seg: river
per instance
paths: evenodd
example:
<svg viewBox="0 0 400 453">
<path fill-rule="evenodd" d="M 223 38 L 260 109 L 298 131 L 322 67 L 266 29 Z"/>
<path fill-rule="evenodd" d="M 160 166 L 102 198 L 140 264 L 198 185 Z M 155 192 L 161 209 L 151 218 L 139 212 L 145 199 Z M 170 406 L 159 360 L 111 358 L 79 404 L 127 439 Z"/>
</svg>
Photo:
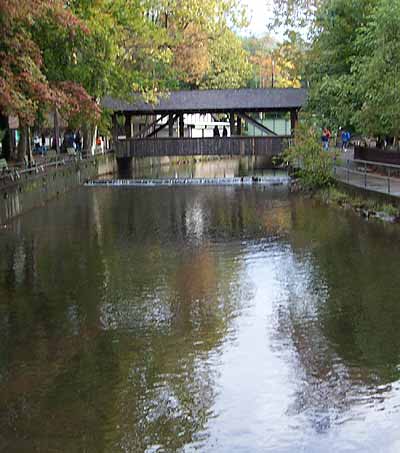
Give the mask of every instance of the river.
<svg viewBox="0 0 400 453">
<path fill-rule="evenodd" d="M 0 230 L 0 452 L 193 452 L 400 452 L 399 420 L 400 416 L 400 231 L 398 226 L 367 222 L 350 212 L 321 205 L 313 200 L 288 194 L 285 187 L 216 187 L 82 188 L 17 220 Z"/>
</svg>

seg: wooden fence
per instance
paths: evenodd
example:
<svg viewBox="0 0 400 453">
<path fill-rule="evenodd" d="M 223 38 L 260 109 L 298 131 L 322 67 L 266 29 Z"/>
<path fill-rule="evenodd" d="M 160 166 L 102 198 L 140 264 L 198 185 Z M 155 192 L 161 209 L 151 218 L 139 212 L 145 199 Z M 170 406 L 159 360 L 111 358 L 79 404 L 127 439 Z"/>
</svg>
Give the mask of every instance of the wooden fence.
<svg viewBox="0 0 400 453">
<path fill-rule="evenodd" d="M 392 151 L 383 149 L 368 147 L 354 146 L 354 159 L 358 160 L 371 161 L 388 164 L 400 165 L 400 151 Z"/>
<path fill-rule="evenodd" d="M 237 156 L 250 156 L 254 155 L 265 156 L 272 156 L 280 154 L 289 142 L 290 138 L 285 136 L 251 137 L 242 137 L 187 138 L 156 138 L 134 139 L 118 141 L 116 145 L 116 150 L 117 158 L 137 157 L 186 156 L 204 155 Z"/>
</svg>

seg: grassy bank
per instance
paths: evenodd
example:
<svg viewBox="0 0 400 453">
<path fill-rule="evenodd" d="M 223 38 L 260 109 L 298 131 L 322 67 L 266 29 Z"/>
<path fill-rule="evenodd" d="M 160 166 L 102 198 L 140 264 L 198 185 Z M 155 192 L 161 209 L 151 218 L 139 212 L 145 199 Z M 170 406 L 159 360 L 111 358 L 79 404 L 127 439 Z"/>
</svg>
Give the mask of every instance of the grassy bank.
<svg viewBox="0 0 400 453">
<path fill-rule="evenodd" d="M 360 215 L 366 218 L 375 218 L 383 221 L 395 223 L 396 222 L 400 222 L 400 208 L 393 203 L 366 197 L 366 196 L 363 197 L 341 188 L 340 188 L 335 185 L 316 191 L 315 196 L 328 204 L 332 204 L 347 209 L 351 209 Z"/>
</svg>

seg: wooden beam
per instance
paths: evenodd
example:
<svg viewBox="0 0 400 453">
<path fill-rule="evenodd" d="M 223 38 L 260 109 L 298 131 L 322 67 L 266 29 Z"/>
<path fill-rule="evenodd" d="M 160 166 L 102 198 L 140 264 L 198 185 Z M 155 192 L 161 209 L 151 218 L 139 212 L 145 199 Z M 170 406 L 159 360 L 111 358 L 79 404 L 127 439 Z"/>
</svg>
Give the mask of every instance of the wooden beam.
<svg viewBox="0 0 400 453">
<path fill-rule="evenodd" d="M 235 135 L 235 115 L 233 111 L 231 111 L 229 116 L 230 124 L 230 135 L 233 136 Z"/>
<path fill-rule="evenodd" d="M 174 128 L 173 130 L 173 128 L 176 116 L 177 115 L 174 115 L 170 114 L 168 118 L 168 127 L 169 129 L 168 133 L 169 137 L 173 137 Z"/>
<path fill-rule="evenodd" d="M 245 113 L 239 113 L 238 115 L 242 118 L 247 122 L 251 124 L 255 127 L 263 132 L 265 132 L 274 136 L 275 136 L 279 135 L 275 133 L 275 132 L 268 128 L 264 125 L 256 120 Z"/>
<path fill-rule="evenodd" d="M 125 135 L 127 140 L 131 138 L 132 138 L 132 129 L 131 122 L 132 114 L 127 112 L 125 112 Z"/>
<path fill-rule="evenodd" d="M 132 137 L 133 138 L 140 138 L 150 130 L 155 127 L 155 125 L 168 116 L 169 115 L 162 115 L 162 116 L 154 121 L 144 129 L 139 132 Z M 148 135 L 149 136 L 153 134 Z"/>
<path fill-rule="evenodd" d="M 147 136 L 148 138 L 152 137 L 158 133 L 160 131 L 166 127 L 169 126 L 169 121 L 163 124 L 162 124 L 152 132 L 148 135 Z M 175 122 L 176 118 L 177 115 L 176 114 L 173 120 L 173 124 Z M 161 118 L 160 119 L 161 121 Z"/>
<path fill-rule="evenodd" d="M 242 126 L 241 117 L 238 113 L 237 122 L 237 136 L 241 136 L 242 134 Z"/>
<path fill-rule="evenodd" d="M 184 137 L 184 116 L 181 112 L 181 114 L 179 114 L 179 137 L 182 138 Z"/>
<path fill-rule="evenodd" d="M 298 111 L 294 109 L 295 110 L 291 110 L 290 114 L 291 122 L 291 134 L 293 137 L 295 129 L 297 127 L 298 117 Z"/>
</svg>

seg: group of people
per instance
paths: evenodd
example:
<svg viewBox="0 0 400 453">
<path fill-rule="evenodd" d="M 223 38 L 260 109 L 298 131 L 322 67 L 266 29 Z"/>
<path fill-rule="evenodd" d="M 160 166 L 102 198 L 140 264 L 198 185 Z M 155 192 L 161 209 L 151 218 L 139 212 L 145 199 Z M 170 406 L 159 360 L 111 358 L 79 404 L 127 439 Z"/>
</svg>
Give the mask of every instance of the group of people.
<svg viewBox="0 0 400 453">
<path fill-rule="evenodd" d="M 214 137 L 218 137 L 222 136 L 220 134 L 219 128 L 216 124 L 213 130 L 213 135 Z M 222 135 L 223 137 L 227 137 L 228 135 L 228 131 L 226 127 L 224 126 L 223 125 Z"/>
<path fill-rule="evenodd" d="M 81 152 L 82 151 L 83 139 L 81 135 L 79 129 L 75 134 L 72 130 L 68 130 L 64 133 L 64 137 L 63 142 L 61 146 L 61 151 L 64 152 L 72 151 L 73 150 L 77 152 Z M 55 142 L 53 139 L 53 149 L 55 149 Z"/>
<path fill-rule="evenodd" d="M 339 128 L 340 137 L 341 141 L 341 147 L 344 153 L 345 152 L 346 152 L 348 148 L 350 143 L 351 135 L 349 131 L 345 129 L 341 128 Z M 322 140 L 323 149 L 325 150 L 329 150 L 329 145 L 332 135 L 331 131 L 326 127 L 324 127 L 322 131 L 321 142 Z"/>
</svg>

